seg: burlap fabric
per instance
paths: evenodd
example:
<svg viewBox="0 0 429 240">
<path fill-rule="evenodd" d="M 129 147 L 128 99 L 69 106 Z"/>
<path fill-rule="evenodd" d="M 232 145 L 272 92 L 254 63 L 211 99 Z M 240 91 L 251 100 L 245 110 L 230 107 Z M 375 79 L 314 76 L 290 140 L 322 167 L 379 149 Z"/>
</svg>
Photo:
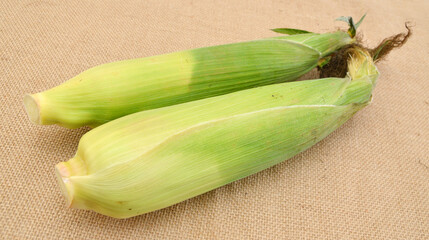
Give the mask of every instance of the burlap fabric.
<svg viewBox="0 0 429 240">
<path fill-rule="evenodd" d="M 0 95 L 1 99 L 0 140 L 0 239 L 429 239 L 429 73 L 427 65 L 429 61 L 429 2 L 424 0 L 404 1 L 215 1 L 206 0 L 142 1 L 97 0 L 93 1 L 38 1 L 0 0 Z M 57 185 L 54 173 L 54 165 L 71 157 L 75 152 L 79 139 L 88 129 L 70 130 L 55 126 L 36 126 L 27 119 L 22 103 L 23 95 L 48 89 L 95 65 L 118 60 L 154 55 L 193 48 L 255 39 L 278 35 L 268 30 L 277 27 L 294 27 L 319 32 L 331 31 L 346 25 L 332 20 L 341 15 L 359 17 L 367 12 L 367 17 L 359 29 L 368 45 L 373 47 L 384 37 L 404 31 L 404 22 L 411 19 L 415 24 L 414 35 L 406 45 L 390 54 L 385 61 L 378 65 L 381 74 L 374 96 L 373 104 L 361 111 L 342 127 L 311 149 L 281 164 L 255 175 L 166 209 L 125 220 L 118 220 L 87 211 L 68 209 Z"/>
</svg>

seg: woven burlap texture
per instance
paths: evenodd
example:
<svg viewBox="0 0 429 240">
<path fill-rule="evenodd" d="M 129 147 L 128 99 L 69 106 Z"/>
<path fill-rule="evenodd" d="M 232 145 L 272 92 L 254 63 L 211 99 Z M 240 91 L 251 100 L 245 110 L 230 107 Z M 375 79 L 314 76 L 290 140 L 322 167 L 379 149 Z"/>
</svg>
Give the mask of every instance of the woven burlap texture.
<svg viewBox="0 0 429 240">
<path fill-rule="evenodd" d="M 426 0 L 404 1 L 318 1 L 236 1 L 184 0 L 118 1 L 114 0 L 54 1 L 1 0 L 0 5 L 0 88 L 1 106 L 0 133 L 0 239 L 429 239 L 429 83 L 428 79 L 429 45 L 429 4 Z M 332 31 L 346 24 L 332 21 L 342 15 L 358 18 L 367 12 L 367 16 L 359 29 L 367 45 L 374 46 L 384 37 L 404 31 L 404 22 L 410 20 L 414 23 L 414 35 L 405 46 L 392 52 L 378 67 L 381 73 L 372 104 L 357 114 L 343 126 L 314 147 L 281 164 L 244 179 L 168 208 L 126 220 L 118 220 L 88 211 L 68 209 L 55 180 L 54 165 L 73 156 L 80 138 L 88 129 L 69 130 L 56 126 L 35 126 L 26 116 L 22 101 L 24 94 L 37 92 L 51 88 L 93 66 L 118 60 L 148 56 L 199 47 L 250 40 L 279 35 L 268 29 L 280 27 L 292 27 L 318 32 Z"/>
</svg>

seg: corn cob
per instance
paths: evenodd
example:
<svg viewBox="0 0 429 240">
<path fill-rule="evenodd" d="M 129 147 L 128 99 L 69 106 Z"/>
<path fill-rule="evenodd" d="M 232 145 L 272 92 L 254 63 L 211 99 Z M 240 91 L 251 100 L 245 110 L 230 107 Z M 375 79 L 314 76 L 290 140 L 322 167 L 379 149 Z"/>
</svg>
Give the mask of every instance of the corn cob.
<svg viewBox="0 0 429 240">
<path fill-rule="evenodd" d="M 355 41 L 351 36 L 344 32 L 338 31 L 333 33 L 320 34 L 312 33 L 271 38 L 253 41 L 196 49 L 140 59 L 134 59 L 105 64 L 89 69 L 60 85 L 49 90 L 35 94 L 25 96 L 24 103 L 31 121 L 38 124 L 58 124 L 68 128 L 75 128 L 87 125 L 94 127 L 120 117 L 139 111 L 163 107 L 195 100 L 216 96 L 254 87 L 294 80 L 315 67 L 321 59 L 338 49 Z"/>
<path fill-rule="evenodd" d="M 113 121 L 92 130 L 85 134 L 80 141 L 76 155 L 70 161 L 57 164 L 56 171 L 63 193 L 71 207 L 91 210 L 117 218 L 126 218 L 163 208 L 214 189 L 267 168 L 285 160 L 310 147 L 328 135 L 370 102 L 372 91 L 378 76 L 378 72 L 369 54 L 364 50 L 356 48 L 348 62 L 349 74 L 344 78 L 329 78 L 277 84 L 255 88 L 177 105 L 135 113 Z"/>
</svg>

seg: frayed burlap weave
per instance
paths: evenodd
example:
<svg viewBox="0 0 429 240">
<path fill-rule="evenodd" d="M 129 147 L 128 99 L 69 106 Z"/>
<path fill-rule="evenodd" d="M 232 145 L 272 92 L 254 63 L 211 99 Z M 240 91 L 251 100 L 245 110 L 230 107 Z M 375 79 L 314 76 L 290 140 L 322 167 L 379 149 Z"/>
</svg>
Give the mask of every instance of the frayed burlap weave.
<svg viewBox="0 0 429 240">
<path fill-rule="evenodd" d="M 222 1 L 200 0 L 145 1 L 93 0 L 78 1 L 52 0 L 0 0 L 0 95 L 1 99 L 0 138 L 0 239 L 429 239 L 429 41 L 429 4 L 426 0 L 404 1 L 318 1 L 240 0 Z M 360 18 L 367 11 L 367 16 L 359 29 L 368 47 L 373 47 L 385 37 L 405 31 L 404 22 L 410 20 L 414 23 L 414 35 L 402 48 L 394 50 L 378 67 L 381 73 L 372 104 L 357 114 L 343 126 L 314 147 L 283 163 L 252 176 L 163 210 L 124 220 L 117 220 L 92 212 L 67 208 L 55 178 L 54 165 L 73 156 L 80 138 L 88 129 L 70 130 L 55 126 L 37 126 L 31 123 L 25 113 L 22 102 L 24 94 L 38 92 L 55 86 L 93 66 L 118 60 L 148 56 L 199 47 L 250 40 L 279 35 L 268 29 L 280 27 L 298 28 L 318 32 L 332 31 L 346 24 L 332 21 L 342 15 Z"/>
</svg>

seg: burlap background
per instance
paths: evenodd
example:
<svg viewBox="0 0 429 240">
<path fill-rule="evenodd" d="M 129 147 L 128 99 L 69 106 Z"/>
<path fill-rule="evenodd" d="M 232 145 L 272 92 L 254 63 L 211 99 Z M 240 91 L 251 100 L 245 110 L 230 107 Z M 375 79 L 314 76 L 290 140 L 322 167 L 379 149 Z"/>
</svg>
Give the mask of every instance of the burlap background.
<svg viewBox="0 0 429 240">
<path fill-rule="evenodd" d="M 95 1 L 24 1 L 0 0 L 0 90 L 1 96 L 0 145 L 0 239 L 270 239 L 429 239 L 429 73 L 427 65 L 429 61 L 429 2 L 424 0 L 402 1 L 319 1 L 212 1 L 208 0 L 142 1 L 99 0 Z M 372 104 L 315 147 L 281 164 L 255 175 L 166 209 L 125 220 L 117 220 L 87 211 L 68 209 L 58 188 L 54 174 L 54 165 L 74 155 L 80 136 L 89 129 L 68 130 L 55 126 L 37 126 L 30 123 L 25 114 L 22 102 L 23 95 L 48 89 L 93 66 L 117 60 L 148 56 L 186 49 L 255 39 L 278 35 L 268 30 L 277 27 L 296 27 L 318 32 L 330 31 L 345 25 L 332 20 L 341 15 L 351 15 L 358 19 L 364 12 L 368 14 L 360 29 L 369 45 L 373 46 L 384 37 L 403 31 L 405 20 L 411 20 L 416 24 L 413 37 L 404 47 L 393 52 L 379 67 L 381 74 Z"/>
</svg>

